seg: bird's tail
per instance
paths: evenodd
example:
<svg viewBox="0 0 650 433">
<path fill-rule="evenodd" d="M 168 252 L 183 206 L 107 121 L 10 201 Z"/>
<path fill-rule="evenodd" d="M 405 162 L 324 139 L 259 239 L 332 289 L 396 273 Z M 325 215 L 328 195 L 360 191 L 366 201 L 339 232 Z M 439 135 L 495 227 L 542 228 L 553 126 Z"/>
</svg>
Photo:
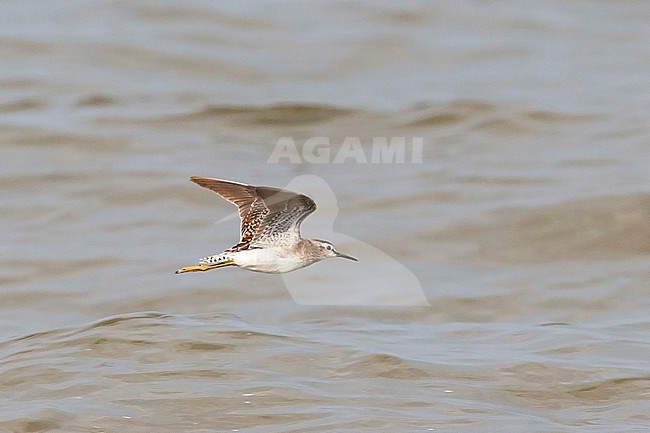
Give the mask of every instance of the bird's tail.
<svg viewBox="0 0 650 433">
<path fill-rule="evenodd" d="M 175 274 L 179 274 L 189 272 L 194 272 L 205 271 L 223 267 L 231 266 L 235 266 L 234 258 L 231 252 L 223 252 L 223 253 L 206 257 L 199 261 L 199 265 L 186 267 L 177 270 Z"/>
</svg>

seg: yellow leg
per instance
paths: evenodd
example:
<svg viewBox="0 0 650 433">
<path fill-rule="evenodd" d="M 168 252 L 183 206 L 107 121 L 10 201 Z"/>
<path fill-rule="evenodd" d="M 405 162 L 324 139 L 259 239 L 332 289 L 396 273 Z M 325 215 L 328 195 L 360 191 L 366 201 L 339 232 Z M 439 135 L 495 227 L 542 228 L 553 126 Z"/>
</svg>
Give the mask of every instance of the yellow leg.
<svg viewBox="0 0 650 433">
<path fill-rule="evenodd" d="M 178 274 L 189 272 L 194 272 L 205 271 L 218 268 L 235 265 L 234 260 L 225 262 L 213 265 L 198 265 L 186 267 L 177 270 L 175 273 Z"/>
</svg>

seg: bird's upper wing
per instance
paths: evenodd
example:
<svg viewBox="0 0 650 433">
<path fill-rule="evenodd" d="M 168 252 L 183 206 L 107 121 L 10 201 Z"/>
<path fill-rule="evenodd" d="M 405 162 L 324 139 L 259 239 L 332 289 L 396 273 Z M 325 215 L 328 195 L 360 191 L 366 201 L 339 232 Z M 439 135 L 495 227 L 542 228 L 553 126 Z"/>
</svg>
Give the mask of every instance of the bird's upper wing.
<svg viewBox="0 0 650 433">
<path fill-rule="evenodd" d="M 291 191 L 277 188 L 261 186 L 255 186 L 217 179 L 200 177 L 190 177 L 192 181 L 215 192 L 227 200 L 238 206 L 241 220 L 241 241 L 231 249 L 236 251 L 253 247 L 261 247 L 283 243 L 292 243 L 300 237 L 300 225 L 304 219 L 316 209 L 316 205 L 312 199 L 305 195 Z"/>
</svg>

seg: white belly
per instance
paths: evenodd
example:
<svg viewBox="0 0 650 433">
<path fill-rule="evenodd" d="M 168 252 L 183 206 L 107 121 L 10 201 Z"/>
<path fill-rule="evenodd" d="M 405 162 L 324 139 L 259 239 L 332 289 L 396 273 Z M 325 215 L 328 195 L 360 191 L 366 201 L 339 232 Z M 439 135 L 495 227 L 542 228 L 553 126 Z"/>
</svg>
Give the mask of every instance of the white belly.
<svg viewBox="0 0 650 433">
<path fill-rule="evenodd" d="M 265 248 L 263 249 L 255 249 L 240 251 L 233 254 L 233 259 L 236 265 L 245 269 L 258 272 L 271 273 L 285 273 L 307 266 L 313 262 L 305 262 L 298 257 L 290 254 L 286 254 L 283 250 L 275 248 Z"/>
</svg>

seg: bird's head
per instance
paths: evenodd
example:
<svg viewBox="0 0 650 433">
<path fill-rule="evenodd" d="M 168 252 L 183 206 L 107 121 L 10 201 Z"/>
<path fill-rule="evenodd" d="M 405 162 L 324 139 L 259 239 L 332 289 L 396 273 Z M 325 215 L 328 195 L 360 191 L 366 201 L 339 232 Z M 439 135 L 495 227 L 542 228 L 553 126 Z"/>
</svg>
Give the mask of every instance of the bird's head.
<svg viewBox="0 0 650 433">
<path fill-rule="evenodd" d="M 321 255 L 325 258 L 330 258 L 339 257 L 355 261 L 358 261 L 358 259 L 348 255 L 341 253 L 337 251 L 332 243 L 328 241 L 316 239 L 313 239 L 312 242 L 316 247 L 320 249 Z"/>
</svg>

